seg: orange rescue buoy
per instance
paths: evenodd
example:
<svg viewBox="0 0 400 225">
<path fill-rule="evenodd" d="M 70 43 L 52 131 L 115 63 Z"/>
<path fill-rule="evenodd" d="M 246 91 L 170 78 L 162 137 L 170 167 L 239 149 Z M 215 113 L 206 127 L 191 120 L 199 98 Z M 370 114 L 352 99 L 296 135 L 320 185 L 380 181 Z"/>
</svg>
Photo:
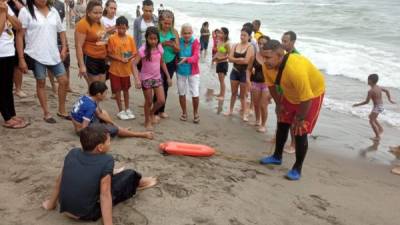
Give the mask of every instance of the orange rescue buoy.
<svg viewBox="0 0 400 225">
<path fill-rule="evenodd" d="M 215 154 L 215 150 L 209 146 L 197 144 L 191 144 L 187 143 L 177 142 L 170 141 L 170 142 L 161 143 L 160 146 L 160 150 L 164 152 L 165 153 L 175 155 L 182 155 L 189 156 L 202 157 L 213 156 L 211 155 Z"/>
</svg>

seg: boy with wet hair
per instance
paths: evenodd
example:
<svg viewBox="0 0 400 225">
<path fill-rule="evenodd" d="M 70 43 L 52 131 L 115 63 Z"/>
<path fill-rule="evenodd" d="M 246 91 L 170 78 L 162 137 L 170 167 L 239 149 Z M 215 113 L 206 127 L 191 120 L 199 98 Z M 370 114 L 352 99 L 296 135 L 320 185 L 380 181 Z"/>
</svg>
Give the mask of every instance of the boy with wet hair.
<svg viewBox="0 0 400 225">
<path fill-rule="evenodd" d="M 114 169 L 114 158 L 109 154 L 107 154 L 110 149 L 110 135 L 105 127 L 97 124 L 82 129 L 80 133 L 80 141 L 83 148 L 75 148 L 70 151 L 65 158 L 63 168 L 59 177 L 57 178 L 56 183 L 50 198 L 42 203 L 42 207 L 47 210 L 51 210 L 55 209 L 58 201 L 60 206 L 60 212 L 71 218 L 86 221 L 95 221 L 103 217 L 103 225 L 108 225 L 112 224 L 112 206 L 131 198 L 138 190 L 151 187 L 157 183 L 156 178 L 152 177 L 142 177 L 140 173 L 130 169 L 124 170 L 116 174 L 113 173 Z"/>
<path fill-rule="evenodd" d="M 382 127 L 379 123 L 377 119 L 380 113 L 384 111 L 382 95 L 382 91 L 386 94 L 388 99 L 390 103 L 395 104 L 395 102 L 391 100 L 390 92 L 386 89 L 377 85 L 378 79 L 379 81 L 379 76 L 376 74 L 372 74 L 368 76 L 368 85 L 371 87 L 367 94 L 366 100 L 360 103 L 352 105 L 355 107 L 363 105 L 368 104 L 371 99 L 373 103 L 373 107 L 371 112 L 369 115 L 369 121 L 372 128 L 375 134 L 375 137 L 369 138 L 374 141 L 379 141 L 383 132 L 383 128 Z"/>
</svg>

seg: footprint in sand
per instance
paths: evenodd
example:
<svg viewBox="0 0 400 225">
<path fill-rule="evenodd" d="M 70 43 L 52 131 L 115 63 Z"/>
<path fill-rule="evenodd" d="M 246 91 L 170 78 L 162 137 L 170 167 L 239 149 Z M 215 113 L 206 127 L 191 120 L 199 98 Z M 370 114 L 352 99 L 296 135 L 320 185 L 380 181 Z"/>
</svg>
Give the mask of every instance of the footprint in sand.
<svg viewBox="0 0 400 225">
<path fill-rule="evenodd" d="M 237 218 L 233 218 L 229 219 L 229 224 L 232 225 L 244 225 L 244 224 L 240 222 Z"/>
<path fill-rule="evenodd" d="M 148 225 L 149 223 L 148 217 L 133 207 L 131 207 L 127 209 L 124 207 L 125 209 L 121 210 L 118 214 L 117 212 L 114 220 L 114 224 L 117 225 Z"/>
<path fill-rule="evenodd" d="M 332 225 L 343 225 L 343 223 L 339 221 L 337 217 L 330 215 L 329 216 L 328 210 L 331 206 L 331 205 L 328 201 L 317 195 L 310 195 L 308 199 L 308 197 L 303 197 L 297 196 L 297 201 L 293 202 L 298 209 L 302 211 L 307 215 L 310 215 L 316 218 L 324 221 Z"/>
<path fill-rule="evenodd" d="M 174 184 L 164 183 L 162 186 L 163 190 L 164 190 L 172 196 L 178 198 L 184 198 L 189 196 L 192 194 L 190 190 L 186 189 L 183 185 L 178 184 Z"/>
</svg>

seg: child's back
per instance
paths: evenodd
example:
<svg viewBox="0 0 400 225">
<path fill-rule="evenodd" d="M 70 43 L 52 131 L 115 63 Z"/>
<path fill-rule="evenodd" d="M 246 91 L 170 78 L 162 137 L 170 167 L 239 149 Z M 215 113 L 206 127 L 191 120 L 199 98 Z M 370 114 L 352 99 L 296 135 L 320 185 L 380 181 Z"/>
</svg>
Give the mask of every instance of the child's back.
<svg viewBox="0 0 400 225">
<path fill-rule="evenodd" d="M 79 148 L 75 148 L 69 152 L 64 161 L 64 165 L 61 179 L 60 196 L 59 200 L 60 206 L 60 212 L 67 212 L 79 217 L 83 217 L 86 216 L 94 210 L 99 207 L 100 183 L 101 179 L 107 175 L 112 175 L 114 166 L 114 160 L 112 156 L 108 154 L 94 154 L 90 152 L 84 152 Z"/>
<path fill-rule="evenodd" d="M 380 86 L 376 85 L 372 87 L 371 86 L 370 92 L 369 90 L 371 97 L 371 99 L 374 105 L 374 106 L 383 105 L 382 90 L 382 88 Z"/>
</svg>

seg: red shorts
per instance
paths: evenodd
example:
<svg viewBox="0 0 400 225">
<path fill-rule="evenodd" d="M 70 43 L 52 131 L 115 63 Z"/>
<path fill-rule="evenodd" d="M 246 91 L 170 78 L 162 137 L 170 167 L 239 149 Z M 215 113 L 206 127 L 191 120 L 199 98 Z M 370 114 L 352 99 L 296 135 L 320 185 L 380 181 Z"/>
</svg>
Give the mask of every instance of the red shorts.
<svg viewBox="0 0 400 225">
<path fill-rule="evenodd" d="M 324 94 L 321 95 L 311 100 L 311 105 L 308 113 L 306 117 L 304 118 L 305 126 L 306 133 L 311 134 L 316 124 L 322 104 L 324 96 Z M 285 97 L 282 97 L 281 104 L 283 108 L 281 112 L 279 113 L 278 117 L 278 121 L 284 123 L 292 124 L 299 109 L 300 104 L 293 104 L 288 101 Z"/>
<path fill-rule="evenodd" d="M 121 91 L 128 91 L 131 86 L 130 77 L 131 76 L 125 77 L 121 77 L 114 75 L 110 73 L 110 78 L 112 94 L 113 93 Z"/>
</svg>

